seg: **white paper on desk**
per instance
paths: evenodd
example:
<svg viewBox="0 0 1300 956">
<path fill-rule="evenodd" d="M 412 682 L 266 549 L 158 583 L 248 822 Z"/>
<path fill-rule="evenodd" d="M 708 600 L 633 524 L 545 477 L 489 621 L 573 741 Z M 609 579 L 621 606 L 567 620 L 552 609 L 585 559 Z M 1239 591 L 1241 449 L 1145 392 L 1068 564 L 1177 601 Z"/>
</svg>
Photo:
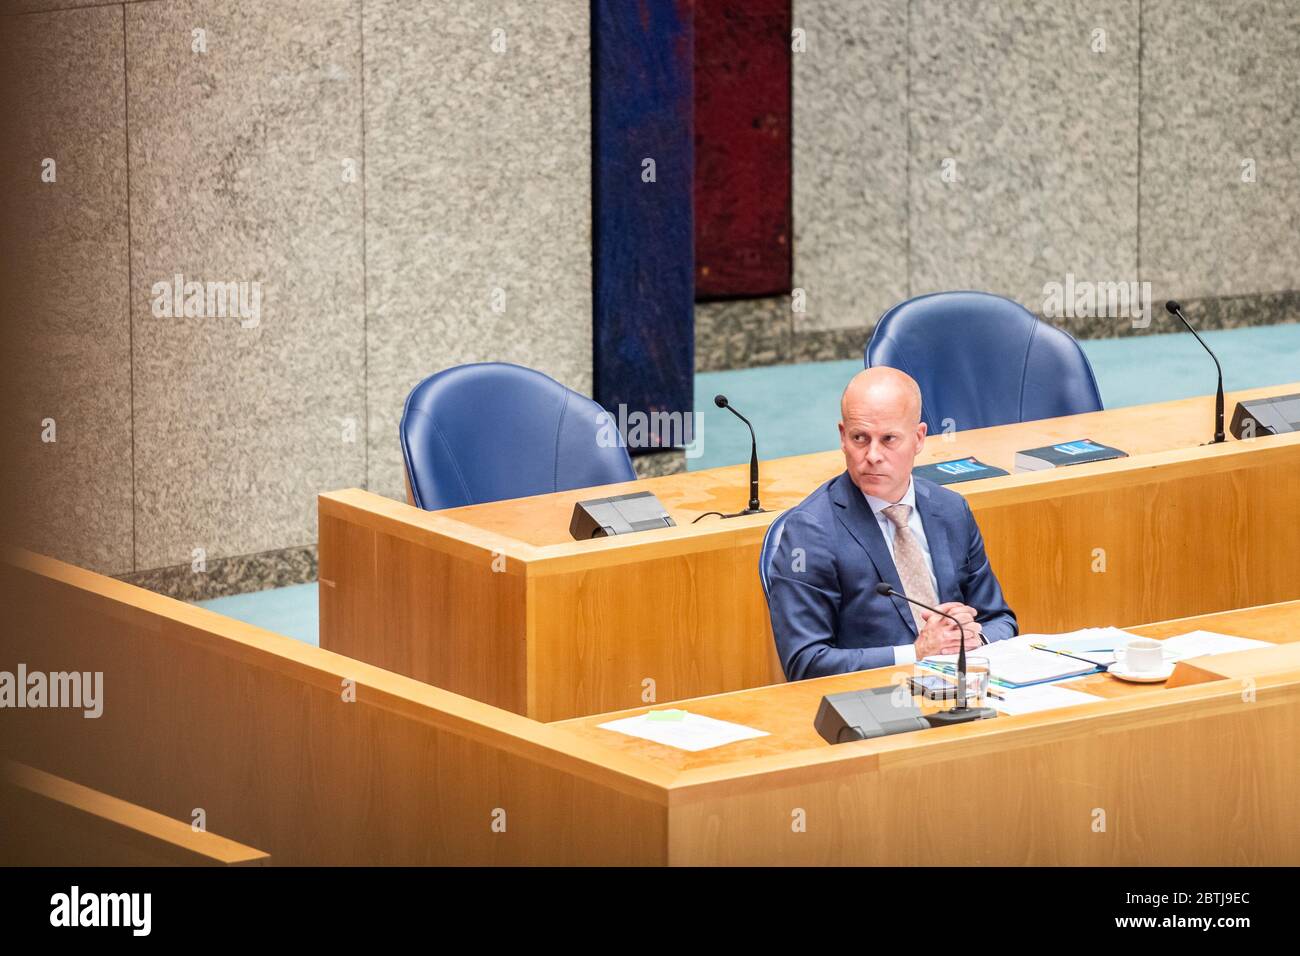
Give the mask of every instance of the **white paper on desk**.
<svg viewBox="0 0 1300 956">
<path fill-rule="evenodd" d="M 1115 627 L 1091 627 L 1057 635 L 1044 635 L 1036 636 L 1032 643 L 1041 643 L 1047 648 L 1091 660 L 1100 665 L 1108 665 L 1116 661 L 1115 649 L 1126 645 L 1139 636 Z"/>
<path fill-rule="evenodd" d="M 1202 630 L 1198 630 L 1166 639 L 1161 643 L 1165 661 L 1173 662 L 1201 656 L 1209 656 L 1257 648 L 1276 646 L 1270 642 L 1228 635 Z"/>
<path fill-rule="evenodd" d="M 983 656 L 991 659 L 1029 649 L 1034 645 L 1041 644 L 1053 649 L 1073 653 L 1084 649 L 1111 650 L 1117 646 L 1123 646 L 1139 636 L 1115 627 L 1091 627 L 1054 634 L 1023 633 L 976 648 L 968 649 L 968 655 Z M 956 660 L 956 655 L 941 655 L 942 659 Z"/>
<path fill-rule="evenodd" d="M 1092 669 L 1088 663 L 1073 658 L 1036 649 L 1031 646 L 1042 639 L 1043 635 L 1021 635 L 967 651 L 968 660 L 972 657 L 985 657 L 988 661 L 993 680 L 1014 684 L 1032 684 L 1047 681 L 1066 680 Z M 956 664 L 957 654 L 927 656 L 921 663 Z"/>
<path fill-rule="evenodd" d="M 987 696 L 984 703 L 1003 713 L 1010 715 L 1022 715 L 1099 701 L 1101 697 L 1053 684 L 1040 684 L 1022 688 L 997 688 L 995 692 L 1005 697 L 1004 701 Z"/>
<path fill-rule="evenodd" d="M 651 721 L 646 714 L 621 719 L 597 725 L 601 728 L 648 740 L 687 751 L 696 752 L 739 741 L 768 735 L 768 732 L 705 716 L 686 712 L 681 720 L 674 721 L 662 720 Z"/>
</svg>

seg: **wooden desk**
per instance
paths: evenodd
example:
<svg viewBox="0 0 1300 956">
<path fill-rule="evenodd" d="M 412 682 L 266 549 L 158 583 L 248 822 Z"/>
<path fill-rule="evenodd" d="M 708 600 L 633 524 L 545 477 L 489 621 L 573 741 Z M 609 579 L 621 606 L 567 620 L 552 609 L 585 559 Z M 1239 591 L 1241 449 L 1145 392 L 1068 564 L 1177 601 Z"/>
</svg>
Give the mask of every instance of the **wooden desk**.
<svg viewBox="0 0 1300 956">
<path fill-rule="evenodd" d="M 761 538 L 778 511 L 792 506 L 844 467 L 839 450 L 764 462 L 761 498 L 773 514 L 689 523 L 705 511 L 738 509 L 747 493 L 746 465 L 428 513 L 354 488 L 319 496 L 320 646 L 540 720 L 552 720 L 772 683 L 781 677 L 756 568 Z M 1125 449 L 1131 458 L 951 486 L 966 497 L 981 526 L 991 561 L 1024 630 L 1048 632 L 1099 624 L 1132 623 L 1300 598 L 1300 434 L 1202 447 L 1212 428 L 1212 396 L 931 437 L 918 464 L 969 455 L 1010 470 L 1017 450 L 1085 436 Z M 575 543 L 566 530 L 574 501 L 631 490 L 652 490 L 675 517 L 679 527 L 610 539 Z M 1300 383 L 1229 394 L 1228 409 L 1239 399 L 1300 391 Z"/>
<path fill-rule="evenodd" d="M 811 724 L 822 694 L 889 684 L 911 669 L 886 668 L 673 703 L 673 707 L 770 731 L 767 736 L 693 754 L 602 729 L 596 725 L 639 711 L 595 716 L 550 725 L 674 775 L 670 803 L 670 861 L 675 864 L 782 865 L 959 863 L 970 864 L 1251 864 L 1300 860 L 1300 800 L 1287 780 L 1300 766 L 1296 735 L 1300 729 L 1300 601 L 1132 628 L 1133 632 L 1158 639 L 1202 628 L 1277 643 L 1281 646 L 1179 664 L 1197 685 L 1134 685 L 1100 674 L 1067 683 L 1105 700 L 1058 710 L 832 746 L 819 738 Z M 1221 667 L 1241 676 L 1213 681 L 1203 672 Z M 796 816 L 807 823 L 804 832 L 791 829 Z"/>
<path fill-rule="evenodd" d="M 647 712 L 647 707 L 556 722 L 551 725 L 569 730 L 583 740 L 599 744 L 667 770 L 680 771 L 735 766 L 754 758 L 801 754 L 831 749 L 814 729 L 813 720 L 823 695 L 900 683 L 914 672 L 910 666 L 885 668 L 779 684 L 662 705 L 768 731 L 770 735 L 693 753 L 599 728 L 602 723 Z M 1300 670 L 1300 601 L 1127 628 L 1133 634 L 1161 639 L 1201 628 L 1293 647 L 1293 653 L 1283 658 L 1284 670 Z M 1115 701 L 1160 700 L 1168 695 L 1168 684 L 1136 684 L 1099 673 L 1060 683 L 1066 687 Z M 1048 713 L 1023 715 L 1000 714 L 985 726 L 1003 733 L 1011 728 L 1037 726 L 1096 704 Z M 927 713 L 939 707 L 923 701 Z M 917 735 L 905 735 L 914 744 Z"/>
<path fill-rule="evenodd" d="M 23 553 L 0 560 L 0 594 L 10 627 L 0 630 L 2 659 L 25 662 L 29 673 L 71 669 L 103 672 L 104 710 L 96 720 L 71 707 L 8 709 L 0 722 L 0 755 L 187 824 L 195 807 L 203 807 L 210 829 L 267 853 L 279 864 L 658 865 L 668 864 L 1211 865 L 1300 865 L 1300 747 L 1300 601 L 1142 628 L 1157 637 L 1203 628 L 1291 644 L 1179 664 L 1201 683 L 1176 688 L 1115 686 L 1109 700 L 1067 709 L 828 747 L 810 726 L 820 693 L 888 680 L 891 669 L 739 692 L 677 705 L 759 726 L 772 736 L 691 755 L 593 728 L 616 715 L 544 724 L 60 562 Z"/>
</svg>

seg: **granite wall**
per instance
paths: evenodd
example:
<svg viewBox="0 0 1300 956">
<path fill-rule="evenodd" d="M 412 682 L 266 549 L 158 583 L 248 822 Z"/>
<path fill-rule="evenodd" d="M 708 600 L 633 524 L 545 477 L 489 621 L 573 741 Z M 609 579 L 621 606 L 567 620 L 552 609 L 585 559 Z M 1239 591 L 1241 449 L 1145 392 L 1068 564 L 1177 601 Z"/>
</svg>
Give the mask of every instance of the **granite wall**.
<svg viewBox="0 0 1300 956">
<path fill-rule="evenodd" d="M 975 288 L 1007 295 L 1043 315 L 1049 282 L 1148 282 L 1155 308 L 1146 329 L 1116 318 L 1050 318 L 1080 338 L 1157 333 L 1174 328 L 1160 306 L 1167 297 L 1183 299 L 1190 317 L 1210 328 L 1300 320 L 1300 20 L 1300 6 L 1291 0 L 1002 0 L 793 0 L 794 285 L 802 299 L 748 300 L 697 305 L 697 369 L 859 356 L 879 314 L 902 299 L 937 290 Z"/>
<path fill-rule="evenodd" d="M 353 486 L 404 497 L 397 427 L 403 399 L 417 380 L 445 366 L 499 359 L 533 366 L 584 393 L 591 391 L 590 93 L 588 0 L 549 0 L 543 17 L 529 0 L 153 0 L 106 5 L 100 0 L 17 0 L 3 17 L 5 246 L 5 337 L 22 350 L 4 384 L 6 461 L 17 481 L 7 536 L 37 551 L 190 598 L 314 578 L 317 492 Z"/>
</svg>

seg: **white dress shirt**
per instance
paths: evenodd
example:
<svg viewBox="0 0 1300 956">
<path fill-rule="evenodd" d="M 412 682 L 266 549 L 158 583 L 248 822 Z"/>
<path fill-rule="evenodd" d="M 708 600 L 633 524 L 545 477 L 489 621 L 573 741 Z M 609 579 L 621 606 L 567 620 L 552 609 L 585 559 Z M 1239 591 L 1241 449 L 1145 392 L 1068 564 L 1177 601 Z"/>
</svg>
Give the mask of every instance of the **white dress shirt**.
<svg viewBox="0 0 1300 956">
<path fill-rule="evenodd" d="M 907 525 L 923 554 L 927 571 L 935 594 L 939 593 L 930 549 L 921 518 L 916 507 L 914 482 L 910 477 L 907 490 L 897 503 L 863 493 L 882 531 L 892 560 L 894 556 L 896 526 L 883 511 L 895 504 L 907 504 L 911 509 Z M 916 660 L 914 643 L 893 646 L 896 665 L 911 664 Z"/>
</svg>

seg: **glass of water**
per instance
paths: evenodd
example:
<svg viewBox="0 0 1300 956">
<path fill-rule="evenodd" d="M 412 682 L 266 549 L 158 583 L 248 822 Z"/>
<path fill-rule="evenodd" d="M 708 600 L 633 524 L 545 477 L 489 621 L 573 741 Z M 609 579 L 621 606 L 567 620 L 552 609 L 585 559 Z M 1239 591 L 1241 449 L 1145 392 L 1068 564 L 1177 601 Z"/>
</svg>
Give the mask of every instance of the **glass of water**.
<svg viewBox="0 0 1300 956">
<path fill-rule="evenodd" d="M 984 707 L 988 692 L 990 675 L 990 664 L 988 659 L 984 657 L 968 656 L 966 662 L 965 682 L 966 690 L 966 702 L 969 707 Z"/>
</svg>

